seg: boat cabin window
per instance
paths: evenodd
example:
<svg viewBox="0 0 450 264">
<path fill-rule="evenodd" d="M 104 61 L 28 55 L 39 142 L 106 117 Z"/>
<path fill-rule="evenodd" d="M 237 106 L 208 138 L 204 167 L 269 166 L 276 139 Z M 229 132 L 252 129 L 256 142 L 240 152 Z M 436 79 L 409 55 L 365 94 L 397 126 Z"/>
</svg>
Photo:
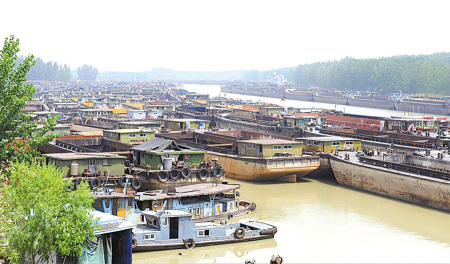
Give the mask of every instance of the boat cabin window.
<svg viewBox="0 0 450 264">
<path fill-rule="evenodd" d="M 282 145 L 273 145 L 273 150 L 277 150 L 282 149 Z"/>
<path fill-rule="evenodd" d="M 208 229 L 204 229 L 206 230 L 198 230 L 197 233 L 197 237 L 205 237 L 210 236 L 210 230 Z"/>
<path fill-rule="evenodd" d="M 130 139 L 131 138 L 135 138 L 136 136 L 136 134 L 129 134 Z"/>
<path fill-rule="evenodd" d="M 352 145 L 355 143 L 352 141 L 347 141 L 346 140 L 345 145 Z"/>
<path fill-rule="evenodd" d="M 315 146 L 321 146 L 321 142 L 318 142 L 314 141 L 313 144 Z"/>
<path fill-rule="evenodd" d="M 152 226 L 150 227 L 154 227 L 159 229 L 159 223 L 157 218 L 150 216 L 147 215 L 146 217 L 147 225 Z"/>
<path fill-rule="evenodd" d="M 197 207 L 196 210 L 196 214 L 197 216 L 200 215 L 200 207 Z"/>
<path fill-rule="evenodd" d="M 284 145 L 284 147 L 283 145 L 284 149 L 292 149 L 292 145 Z"/>
<path fill-rule="evenodd" d="M 332 146 L 340 146 L 340 142 L 332 142 Z"/>
<path fill-rule="evenodd" d="M 155 234 L 153 233 L 147 233 L 143 235 L 143 239 L 146 240 L 155 240 Z"/>
<path fill-rule="evenodd" d="M 167 226 L 168 224 L 168 218 L 164 217 L 162 217 L 161 220 L 161 226 Z"/>
</svg>

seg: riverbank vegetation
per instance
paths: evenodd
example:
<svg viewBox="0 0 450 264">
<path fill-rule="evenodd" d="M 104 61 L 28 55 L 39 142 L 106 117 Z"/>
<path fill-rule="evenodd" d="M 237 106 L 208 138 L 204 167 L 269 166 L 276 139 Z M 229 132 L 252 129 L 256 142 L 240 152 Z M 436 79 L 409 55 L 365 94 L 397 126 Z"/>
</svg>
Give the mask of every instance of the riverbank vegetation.
<svg viewBox="0 0 450 264">
<path fill-rule="evenodd" d="M 28 73 L 35 63 L 33 55 L 26 56 L 19 63 L 16 56 L 19 51 L 19 40 L 12 36 L 5 39 L 3 48 L 0 53 L 0 119 L 0 255 L 12 263 L 47 263 L 56 253 L 64 255 L 79 255 L 86 240 L 94 236 L 93 217 L 89 212 L 92 208 L 92 200 L 88 185 L 84 184 L 75 191 L 71 191 L 70 183 L 64 180 L 61 171 L 51 164 L 47 165 L 45 160 L 37 150 L 38 146 L 44 145 L 55 137 L 51 134 L 47 134 L 56 123 L 55 119 L 50 118 L 48 122 L 43 122 L 43 127 L 38 130 L 36 121 L 32 121 L 28 115 L 20 113 L 35 91 L 32 84 L 25 85 Z"/>
<path fill-rule="evenodd" d="M 404 56 L 398 56 L 374 59 L 363 59 L 347 58 L 336 61 L 320 62 L 308 64 L 300 65 L 293 71 L 289 75 L 289 80 L 303 87 L 316 87 L 342 90 L 365 91 L 375 91 L 385 93 L 397 92 L 410 93 L 427 93 L 450 94 L 449 86 L 450 88 L 450 53 L 437 53 L 432 55 Z"/>
</svg>

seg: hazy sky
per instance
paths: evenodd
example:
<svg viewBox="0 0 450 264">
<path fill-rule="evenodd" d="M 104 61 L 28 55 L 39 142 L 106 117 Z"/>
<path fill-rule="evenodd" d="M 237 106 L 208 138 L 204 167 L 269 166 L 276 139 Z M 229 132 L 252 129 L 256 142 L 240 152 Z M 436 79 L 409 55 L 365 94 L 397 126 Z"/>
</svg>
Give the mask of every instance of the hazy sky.
<svg viewBox="0 0 450 264">
<path fill-rule="evenodd" d="M 145 71 L 155 67 L 165 67 L 181 70 L 231 70 L 254 69 L 265 70 L 319 61 L 338 59 L 348 56 L 359 58 L 368 58 L 407 54 L 425 54 L 450 51 L 450 1 L 363 1 L 314 1 L 252 1 L 246 0 L 228 1 L 169 1 L 165 0 L 153 1 L 103 1 L 95 0 L 83 1 L 3 0 L 0 9 L 0 38 L 13 34 L 21 40 L 21 54 L 31 53 L 48 61 L 56 61 L 60 64 L 68 64 L 73 70 L 84 64 L 92 64 L 102 71 Z"/>
</svg>

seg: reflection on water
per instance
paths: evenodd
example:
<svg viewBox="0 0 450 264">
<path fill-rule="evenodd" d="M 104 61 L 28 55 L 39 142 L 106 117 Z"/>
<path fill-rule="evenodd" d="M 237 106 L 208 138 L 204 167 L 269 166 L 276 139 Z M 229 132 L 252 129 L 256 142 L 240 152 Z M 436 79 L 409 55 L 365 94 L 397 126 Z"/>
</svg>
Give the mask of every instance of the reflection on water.
<svg viewBox="0 0 450 264">
<path fill-rule="evenodd" d="M 241 184 L 241 199 L 255 201 L 258 205 L 254 212 L 241 218 L 257 219 L 276 225 L 279 229 L 274 239 L 236 244 L 196 248 L 192 250 L 176 250 L 133 254 L 133 260 L 137 263 L 166 263 L 170 262 L 177 263 L 202 262 L 209 263 L 243 263 L 247 259 L 254 259 L 260 263 L 267 263 L 271 255 L 281 255 L 286 263 L 301 262 L 450 262 L 450 214 L 443 212 L 343 187 L 336 183 L 334 179 L 322 178 L 320 179 L 307 179 L 298 183 L 251 183 L 233 180 L 228 182 Z M 176 255 L 180 252 L 186 255 Z"/>
<path fill-rule="evenodd" d="M 133 254 L 133 262 L 138 263 L 243 263 L 247 259 L 254 259 L 259 263 L 268 263 L 271 255 L 281 255 L 286 263 L 303 262 L 408 262 L 425 263 L 450 262 L 450 213 L 443 212 L 343 187 L 330 177 L 307 178 L 298 183 L 251 183 L 228 179 L 230 183 L 241 183 L 241 199 L 253 201 L 257 204 L 256 210 L 250 214 L 239 218 L 258 219 L 279 227 L 274 239 L 244 243 L 195 248 L 194 250 L 176 250 L 140 253 Z M 185 255 L 178 255 L 179 251 Z"/>
<path fill-rule="evenodd" d="M 199 247 L 192 250 L 185 249 L 171 250 L 162 252 L 144 253 L 133 253 L 133 263 L 191 263 L 195 262 L 200 263 L 208 263 L 229 262 L 233 259 L 236 259 L 238 263 L 243 263 L 247 260 L 249 255 L 263 255 L 262 251 L 274 251 L 277 246 L 276 240 L 272 239 L 256 241 L 222 245 L 217 246 Z"/>
</svg>

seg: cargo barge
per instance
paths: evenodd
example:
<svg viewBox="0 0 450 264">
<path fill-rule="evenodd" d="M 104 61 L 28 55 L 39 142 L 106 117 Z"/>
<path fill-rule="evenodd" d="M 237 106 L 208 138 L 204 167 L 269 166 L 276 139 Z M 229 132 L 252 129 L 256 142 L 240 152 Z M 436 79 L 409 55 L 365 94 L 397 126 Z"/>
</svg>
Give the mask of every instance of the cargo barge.
<svg viewBox="0 0 450 264">
<path fill-rule="evenodd" d="M 309 173 L 317 169 L 320 165 L 320 160 L 318 156 L 312 155 L 302 155 L 302 142 L 289 140 L 284 138 L 260 133 L 245 131 L 189 131 L 191 132 L 169 133 L 157 134 L 161 137 L 174 140 L 179 144 L 206 150 L 205 159 L 214 160 L 220 163 L 222 167 L 226 172 L 227 177 L 249 181 L 272 181 L 295 182 Z"/>
<path fill-rule="evenodd" d="M 450 164 L 449 160 L 442 160 L 442 156 L 438 156 L 438 159 L 401 154 L 397 155 L 392 154 L 367 157 L 357 157 L 351 154 L 328 154 L 329 161 L 336 179 L 341 185 L 417 204 L 445 211 L 450 211 L 450 174 L 448 169 Z"/>
</svg>

